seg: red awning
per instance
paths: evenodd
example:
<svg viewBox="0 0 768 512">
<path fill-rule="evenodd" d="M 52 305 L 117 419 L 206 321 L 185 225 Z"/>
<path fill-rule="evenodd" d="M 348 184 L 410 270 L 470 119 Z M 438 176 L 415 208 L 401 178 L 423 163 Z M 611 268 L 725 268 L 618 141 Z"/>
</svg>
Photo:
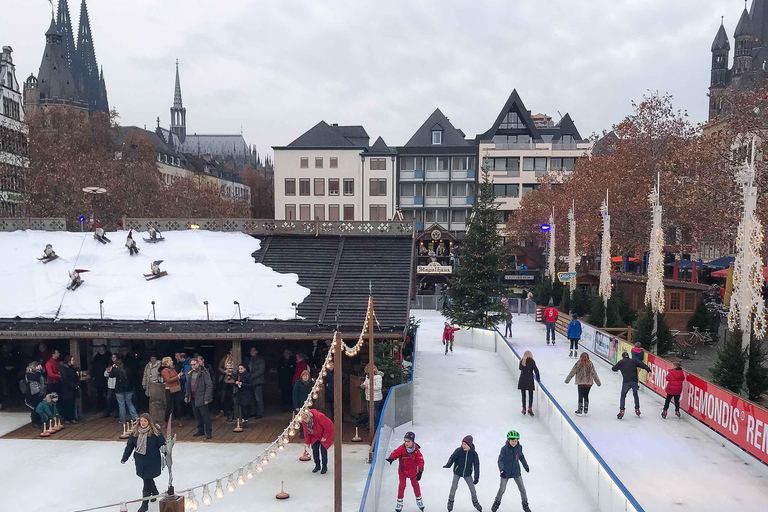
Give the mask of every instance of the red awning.
<svg viewBox="0 0 768 512">
<path fill-rule="evenodd" d="M 711 273 L 710 276 L 712 277 L 723 278 L 727 278 L 728 271 L 729 269 L 727 268 L 725 269 L 719 270 Z M 764 267 L 763 270 L 763 277 L 768 280 L 768 267 Z"/>
<path fill-rule="evenodd" d="M 615 263 L 619 263 L 623 262 L 623 257 L 619 256 L 616 256 L 612 257 L 612 262 Z M 633 257 L 629 257 L 629 261 L 631 262 L 635 262 L 638 261 L 637 258 Z"/>
</svg>

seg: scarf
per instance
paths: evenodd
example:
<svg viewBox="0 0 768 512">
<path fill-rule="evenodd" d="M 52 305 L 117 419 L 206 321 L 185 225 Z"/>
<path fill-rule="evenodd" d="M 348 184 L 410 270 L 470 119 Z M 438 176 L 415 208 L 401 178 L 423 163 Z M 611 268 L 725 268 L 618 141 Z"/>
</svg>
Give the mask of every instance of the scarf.
<svg viewBox="0 0 768 512">
<path fill-rule="evenodd" d="M 413 443 L 413 444 L 410 448 L 406 446 L 405 447 L 408 454 L 412 454 L 415 451 L 416 447 L 415 443 Z"/>
<path fill-rule="evenodd" d="M 138 427 L 138 436 L 135 451 L 137 454 L 144 455 L 146 454 L 148 433 L 150 432 L 150 426 L 145 427 Z"/>
<path fill-rule="evenodd" d="M 313 432 L 314 422 L 314 416 L 310 413 L 309 419 L 306 423 L 307 432 L 310 434 L 314 433 Z"/>
</svg>

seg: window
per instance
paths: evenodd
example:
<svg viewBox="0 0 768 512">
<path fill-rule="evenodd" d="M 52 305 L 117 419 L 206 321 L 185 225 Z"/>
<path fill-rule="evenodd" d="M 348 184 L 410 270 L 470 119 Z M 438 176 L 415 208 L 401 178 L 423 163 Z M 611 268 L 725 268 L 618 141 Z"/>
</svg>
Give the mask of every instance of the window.
<svg viewBox="0 0 768 512">
<path fill-rule="evenodd" d="M 442 144 L 442 131 L 438 130 L 434 130 L 433 132 L 432 130 L 432 143 L 433 145 L 437 145 Z"/>
<path fill-rule="evenodd" d="M 369 185 L 369 196 L 387 196 L 387 180 L 384 178 L 371 178 Z"/>
<path fill-rule="evenodd" d="M 371 158 L 370 161 L 370 169 L 373 170 L 386 170 L 386 158 Z"/>
<path fill-rule="evenodd" d="M 289 196 L 295 196 L 296 194 L 296 180 L 293 178 L 288 178 L 286 179 L 285 180 L 285 190 L 284 195 Z"/>
<path fill-rule="evenodd" d="M 546 173 L 547 161 L 547 157 L 524 157 L 523 160 L 523 171 L 535 171 L 536 176 L 540 176 Z"/>
<path fill-rule="evenodd" d="M 339 194 L 339 179 L 337 178 L 329 178 L 328 181 L 328 195 L 331 196 L 338 196 Z"/>
<path fill-rule="evenodd" d="M 411 171 L 415 170 L 414 163 L 414 158 L 412 157 L 401 157 L 400 160 L 400 169 L 404 171 Z"/>
<path fill-rule="evenodd" d="M 684 306 L 686 311 L 694 311 L 696 308 L 696 298 L 695 293 L 690 292 L 686 292 L 685 295 L 685 302 Z"/>
<path fill-rule="evenodd" d="M 329 205 L 328 210 L 329 218 L 328 216 L 329 221 L 339 221 L 340 219 L 340 209 L 338 204 L 333 204 Z"/>
<path fill-rule="evenodd" d="M 346 221 L 354 221 L 354 205 L 344 205 L 343 208 L 343 220 Z"/>
<path fill-rule="evenodd" d="M 311 212 L 310 205 L 308 204 L 301 204 L 300 207 L 300 215 L 299 220 L 305 221 L 312 220 L 310 214 L 311 216 L 310 210 Z"/>
<path fill-rule="evenodd" d="M 517 113 L 510 111 L 506 115 L 500 124 L 498 129 L 516 129 L 525 128 L 525 124 L 520 119 Z"/>
<path fill-rule="evenodd" d="M 423 184 L 419 183 L 402 183 L 400 186 L 400 195 L 403 197 L 407 197 L 422 196 Z"/>
<path fill-rule="evenodd" d="M 415 157 L 414 160 L 414 169 L 417 170 L 424 170 L 425 168 L 424 162 L 424 158 L 422 157 Z"/>
<path fill-rule="evenodd" d="M 314 195 L 317 196 L 321 196 L 325 195 L 325 179 L 323 178 L 315 178 L 314 181 Z"/>
<path fill-rule="evenodd" d="M 386 209 L 386 205 L 370 205 L 370 216 L 369 221 L 386 221 L 387 219 Z"/>
<path fill-rule="evenodd" d="M 3 102 L 4 112 L 6 116 L 16 121 L 20 121 L 20 106 L 19 102 L 7 97 L 3 97 Z M 8 75 L 9 83 L 9 88 L 12 83 L 10 71 Z"/>
<path fill-rule="evenodd" d="M 338 158 L 336 157 L 331 157 L 329 158 L 330 162 L 329 167 L 332 168 L 338 168 Z"/>
<path fill-rule="evenodd" d="M 539 184 L 523 184 L 521 197 L 523 197 L 528 193 L 537 189 L 538 189 Z"/>
<path fill-rule="evenodd" d="M 310 182 L 309 178 L 305 178 L 307 179 L 300 179 L 299 182 L 299 195 L 302 196 L 309 196 L 310 194 Z"/>
<path fill-rule="evenodd" d="M 323 158 L 321 157 L 315 157 L 315 168 L 323 168 Z"/>
<path fill-rule="evenodd" d="M 314 216 L 315 220 L 325 221 L 325 206 L 321 204 L 317 204 L 315 205 L 314 206 Z"/>
<path fill-rule="evenodd" d="M 494 184 L 494 196 L 501 198 L 517 198 L 519 194 L 519 184 Z"/>
<path fill-rule="evenodd" d="M 453 183 L 451 186 L 451 195 L 454 197 L 466 197 L 467 193 L 467 183 Z"/>
<path fill-rule="evenodd" d="M 435 157 L 429 157 L 425 158 L 425 169 L 428 171 L 433 171 L 437 169 L 436 164 L 437 166 L 437 162 Z"/>
<path fill-rule="evenodd" d="M 573 170 L 575 164 L 576 158 L 572 157 L 567 158 L 552 158 L 550 161 L 550 166 L 551 170 L 556 171 L 567 171 L 569 172 Z"/>
<path fill-rule="evenodd" d="M 519 173 L 519 157 L 513 157 L 511 158 L 494 158 L 489 164 L 490 170 L 495 171 L 504 171 L 508 172 Z"/>
<path fill-rule="evenodd" d="M 451 169 L 454 170 L 466 170 L 467 168 L 467 164 L 466 166 L 467 159 L 463 157 L 453 157 L 451 160 Z"/>
<path fill-rule="evenodd" d="M 427 183 L 425 186 L 426 193 L 424 194 L 428 197 L 447 197 L 449 190 L 449 183 Z"/>
<path fill-rule="evenodd" d="M 354 195 L 354 179 L 347 179 L 345 178 L 343 182 L 344 190 L 344 194 L 345 196 L 349 196 Z"/>
<path fill-rule="evenodd" d="M 670 292 L 669 297 L 670 298 L 669 305 L 671 311 L 677 311 L 681 310 L 681 301 L 680 292 Z"/>
<path fill-rule="evenodd" d="M 288 220 L 296 220 L 296 205 L 285 205 L 285 219 Z"/>
<path fill-rule="evenodd" d="M 300 167 L 303 168 L 308 168 L 308 157 L 301 157 L 300 160 Z"/>
<path fill-rule="evenodd" d="M 574 139 L 572 135 L 563 135 L 560 140 L 561 143 L 564 144 L 572 144 L 574 143 Z"/>
<path fill-rule="evenodd" d="M 437 160 L 437 170 L 441 171 L 445 171 L 449 170 L 449 158 L 447 157 L 438 157 Z"/>
<path fill-rule="evenodd" d="M 467 219 L 467 210 L 463 209 L 459 210 L 452 210 L 451 215 L 451 222 L 456 223 L 465 223 Z"/>
</svg>

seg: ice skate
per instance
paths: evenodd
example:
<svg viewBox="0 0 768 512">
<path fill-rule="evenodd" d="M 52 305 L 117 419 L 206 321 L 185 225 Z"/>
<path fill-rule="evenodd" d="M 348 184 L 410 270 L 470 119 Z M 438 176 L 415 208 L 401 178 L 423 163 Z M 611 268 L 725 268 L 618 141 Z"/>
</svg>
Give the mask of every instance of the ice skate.
<svg viewBox="0 0 768 512">
<path fill-rule="evenodd" d="M 482 507 L 479 502 L 480 501 L 474 501 L 472 502 L 475 509 L 481 512 L 482 512 Z"/>
<path fill-rule="evenodd" d="M 548 339 L 546 342 L 547 345 L 550 345 L 550 341 Z"/>
<path fill-rule="evenodd" d="M 636 415 L 639 417 L 641 414 L 640 410 L 641 409 L 637 408 L 635 410 Z"/>
<path fill-rule="evenodd" d="M 679 410 L 677 410 L 676 409 L 675 414 L 678 418 L 681 418 L 681 414 Z"/>
<path fill-rule="evenodd" d="M 585 415 L 587 415 L 588 411 L 588 405 L 585 404 L 584 406 L 583 413 Z"/>
<path fill-rule="evenodd" d="M 497 512 L 500 506 L 500 501 L 496 501 L 492 504 L 491 511 L 493 512 Z"/>
<path fill-rule="evenodd" d="M 521 412 L 524 416 L 526 414 L 526 410 L 525 407 L 523 407 Z"/>
<path fill-rule="evenodd" d="M 617 418 L 619 419 L 623 419 L 624 415 L 624 410 L 620 410 L 618 414 L 617 413 Z"/>
<path fill-rule="evenodd" d="M 665 419 L 667 418 L 667 410 L 663 410 L 661 414 L 661 417 Z"/>
<path fill-rule="evenodd" d="M 529 507 L 527 502 L 522 502 L 522 507 L 524 512 L 531 512 L 530 508 Z"/>
<path fill-rule="evenodd" d="M 449 500 L 447 504 L 447 510 L 448 512 L 452 512 L 453 508 L 454 502 L 453 500 Z"/>
<path fill-rule="evenodd" d="M 395 510 L 397 512 L 401 512 L 403 509 L 403 499 L 397 499 L 397 502 Z"/>
<path fill-rule="evenodd" d="M 569 352 L 569 358 L 572 358 L 573 356 L 573 352 L 571 349 Z"/>
<path fill-rule="evenodd" d="M 425 509 L 421 495 L 416 497 L 416 502 L 418 507 L 422 512 Z"/>
<path fill-rule="evenodd" d="M 532 408 L 529 407 L 528 410 L 528 415 L 532 417 L 534 417 L 534 414 Z"/>
<path fill-rule="evenodd" d="M 583 410 L 580 406 L 575 412 L 576 415 L 581 416 L 583 414 Z"/>
</svg>

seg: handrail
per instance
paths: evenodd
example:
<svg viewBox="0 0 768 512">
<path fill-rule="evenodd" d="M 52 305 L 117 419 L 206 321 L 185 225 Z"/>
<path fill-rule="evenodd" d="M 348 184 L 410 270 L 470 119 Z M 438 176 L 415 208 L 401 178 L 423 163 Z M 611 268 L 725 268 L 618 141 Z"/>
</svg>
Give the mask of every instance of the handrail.
<svg viewBox="0 0 768 512">
<path fill-rule="evenodd" d="M 595 457 L 600 465 L 621 491 L 633 507 L 639 512 L 644 512 L 644 510 L 631 493 L 618 478 L 611 468 L 599 454 L 586 437 L 566 413 L 554 397 L 548 390 L 545 385 L 539 382 L 540 388 L 547 396 L 589 450 Z M 517 358 L 520 360 L 520 356 L 504 335 L 503 336 L 497 328 L 495 330 L 504 341 Z"/>
</svg>

